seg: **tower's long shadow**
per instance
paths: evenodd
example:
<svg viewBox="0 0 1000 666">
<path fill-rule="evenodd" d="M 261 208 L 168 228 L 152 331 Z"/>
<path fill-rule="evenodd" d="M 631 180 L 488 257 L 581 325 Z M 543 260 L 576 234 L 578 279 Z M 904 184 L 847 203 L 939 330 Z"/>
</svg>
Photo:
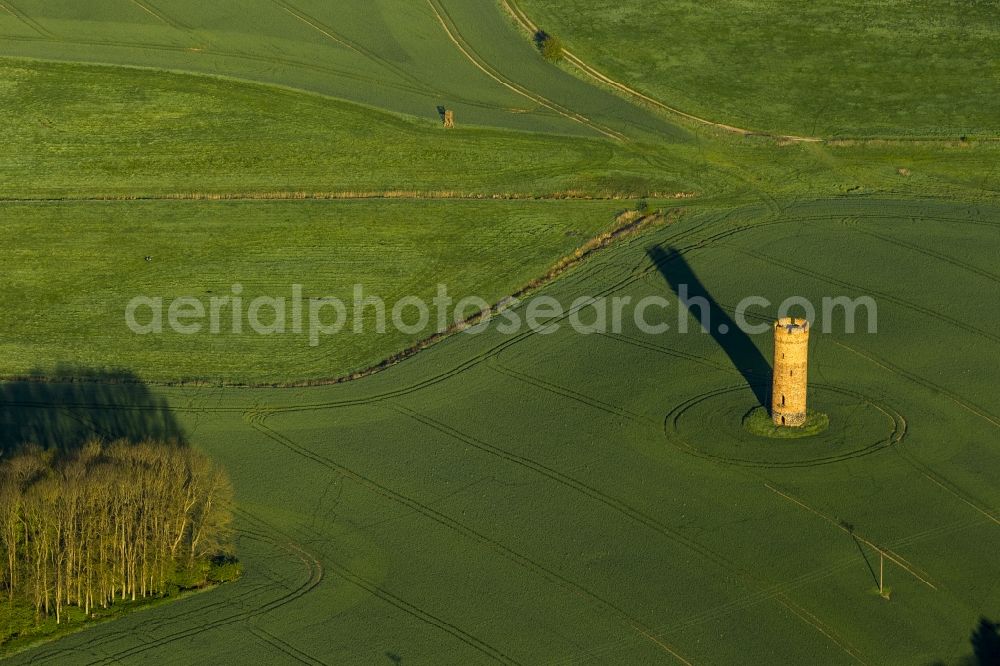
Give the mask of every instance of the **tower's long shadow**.
<svg viewBox="0 0 1000 666">
<path fill-rule="evenodd" d="M 701 324 L 720 346 L 743 377 L 761 405 L 767 406 L 770 390 L 771 366 L 752 340 L 717 303 L 695 274 L 680 252 L 671 247 L 666 250 L 657 246 L 646 250 L 649 256 L 678 298 L 678 308 L 686 306 L 691 309 L 691 314 L 698 310 Z"/>
</svg>

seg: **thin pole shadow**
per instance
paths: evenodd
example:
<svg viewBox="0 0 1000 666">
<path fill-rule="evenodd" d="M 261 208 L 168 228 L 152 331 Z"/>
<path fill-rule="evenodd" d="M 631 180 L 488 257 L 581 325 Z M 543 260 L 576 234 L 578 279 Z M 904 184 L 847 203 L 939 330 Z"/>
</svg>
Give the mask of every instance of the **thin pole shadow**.
<svg viewBox="0 0 1000 666">
<path fill-rule="evenodd" d="M 739 371 L 761 405 L 766 406 L 769 398 L 770 388 L 771 365 L 747 334 L 741 330 L 725 310 L 715 301 L 679 251 L 671 247 L 666 249 L 656 246 L 647 250 L 648 255 L 678 298 L 679 307 L 686 306 L 692 315 L 698 309 L 702 328 L 708 332 L 728 356 L 734 367 Z"/>
<path fill-rule="evenodd" d="M 879 580 L 871 562 L 869 560 L 867 556 L 858 539 L 852 534 L 851 535 L 871 574 L 874 582 L 877 587 L 879 584 Z"/>
</svg>

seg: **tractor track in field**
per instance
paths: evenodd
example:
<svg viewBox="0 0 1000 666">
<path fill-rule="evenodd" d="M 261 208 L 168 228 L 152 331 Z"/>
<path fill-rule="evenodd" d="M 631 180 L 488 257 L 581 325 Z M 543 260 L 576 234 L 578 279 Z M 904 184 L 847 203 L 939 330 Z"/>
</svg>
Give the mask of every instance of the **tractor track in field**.
<svg viewBox="0 0 1000 666">
<path fill-rule="evenodd" d="M 452 636 L 463 643 L 500 663 L 518 666 L 518 662 L 498 649 L 455 625 L 421 608 L 402 599 L 380 585 L 354 572 L 348 568 L 328 558 L 326 568 L 334 575 L 403 612 Z M 269 530 L 286 538 L 291 539 L 287 534 L 258 518 L 260 524 L 266 526 Z"/>
<path fill-rule="evenodd" d="M 623 334 L 611 333 L 599 333 L 598 335 L 611 340 L 679 359 L 699 364 L 712 369 L 736 376 L 743 376 L 732 364 L 719 363 L 702 356 L 681 351 L 649 342 Z"/>
<path fill-rule="evenodd" d="M 16 18 L 43 38 L 48 39 L 54 39 L 59 40 L 58 36 L 50 31 L 37 21 L 24 12 L 19 9 L 9 0 L 0 1 L 0 7 Z M 5 39 L 15 39 L 11 37 L 5 37 Z"/>
<path fill-rule="evenodd" d="M 295 452 L 353 481 L 434 521 L 450 530 L 486 546 L 506 559 L 575 595 L 588 598 L 606 611 L 611 611 L 632 626 L 642 626 L 641 622 L 616 605 L 577 583 L 490 538 L 418 501 L 398 493 L 340 465 L 325 457 L 297 444 L 292 440 L 262 424 L 263 417 L 258 417 L 251 426 Z M 417 413 L 399 405 L 393 405 L 394 410 L 411 417 Z M 421 416 L 418 420 L 433 428 L 435 422 L 425 421 Z"/>
<path fill-rule="evenodd" d="M 32 663 L 43 663 L 70 653 L 77 655 L 84 650 L 91 652 L 95 659 L 104 658 L 99 656 L 100 648 L 120 640 L 135 637 L 137 633 L 130 629 L 102 631 L 100 636 L 85 641 L 82 645 L 69 648 L 58 648 L 40 649 L 32 658 Z M 207 613 L 214 613 L 217 609 L 234 605 L 234 603 L 253 598 L 256 593 L 271 586 L 267 584 L 262 584 L 249 588 L 238 595 L 227 597 L 185 612 L 183 616 L 184 622 Z M 146 633 L 155 632 L 161 627 L 175 621 L 176 617 L 167 617 L 152 620 L 143 624 L 143 628 Z"/>
<path fill-rule="evenodd" d="M 464 630 L 460 627 L 432 614 L 427 611 L 404 600 L 378 584 L 354 572 L 348 568 L 328 558 L 325 564 L 325 570 L 352 585 L 361 589 L 403 612 L 450 635 L 456 639 L 499 663 L 516 665 L 519 663 L 498 649 Z M 272 532 L 291 540 L 291 538 L 279 529 L 258 518 L 258 522 Z M 307 656 L 315 661 L 315 657 Z M 297 652 L 302 652 L 291 648 Z"/>
<path fill-rule="evenodd" d="M 933 393 L 944 396 L 959 406 L 982 419 L 995 427 L 1000 428 L 1000 417 L 981 407 L 972 403 L 941 385 L 903 369 L 887 360 L 862 351 L 837 340 L 832 340 L 833 344 L 841 347 L 857 355 L 878 366 L 884 370 L 925 388 Z"/>
<path fill-rule="evenodd" d="M 162 22 L 167 25 L 179 31 L 191 33 L 192 28 L 173 17 L 160 10 L 154 6 L 147 0 L 130 0 L 131 3 Z"/>
<path fill-rule="evenodd" d="M 691 615 L 678 622 L 657 627 L 652 631 L 673 633 L 711 621 L 716 621 L 753 607 L 760 601 L 734 600 L 699 613 Z M 783 594 L 787 594 L 796 589 L 819 582 L 840 571 L 857 566 L 857 555 L 851 555 L 841 559 L 828 567 L 804 574 L 789 580 Z M 981 519 L 937 527 L 921 531 L 893 541 L 888 544 L 896 547 L 919 543 L 982 524 Z M 585 656 L 593 657 L 617 649 L 618 643 L 589 651 Z M 857 649 L 851 648 L 855 653 L 852 657 L 865 663 Z M 844 646 L 849 646 L 844 640 L 844 645 L 837 646 L 851 654 Z M 766 478 L 754 473 L 762 482 L 767 483 Z M 813 624 L 822 633 L 827 634 L 821 627 Z M 794 613 L 802 617 L 800 613 L 785 605 Z M 832 636 L 828 636 L 832 642 L 837 642 Z M 785 595 L 784 601 L 792 601 Z M 806 612 L 801 606 L 796 607 Z M 580 663 L 574 659 L 572 663 Z M 783 600 L 778 601 L 784 605 Z"/>
<path fill-rule="evenodd" d="M 657 425 L 654 420 L 642 415 L 612 404 L 530 375 L 505 366 L 499 362 L 495 355 L 488 358 L 486 363 L 489 368 L 501 374 L 544 391 L 561 397 L 582 405 L 599 410 L 614 417 L 623 418 L 648 425 Z"/>
<path fill-rule="evenodd" d="M 621 133 L 558 104 L 514 82 L 495 69 L 484 60 L 462 36 L 453 20 L 438 0 L 427 0 L 429 6 L 450 40 L 467 59 L 490 78 L 516 93 L 563 116 L 610 138 L 624 142 L 629 141 L 628 137 Z"/>
<path fill-rule="evenodd" d="M 293 406 L 268 407 L 273 413 L 314 410 L 372 404 L 426 388 L 458 375 L 492 356 L 497 355 L 534 333 L 529 329 L 467 359 L 451 369 L 407 386 L 363 397 L 305 403 Z M 803 222 L 836 220 L 840 215 L 803 215 L 788 219 L 771 219 L 739 225 L 711 235 L 698 238 L 674 249 L 681 254 L 704 248 L 722 239 L 744 232 L 777 225 Z M 205 388 L 303 388 L 341 384 L 354 379 L 346 377 L 337 377 L 326 380 L 312 380 L 300 383 L 258 384 L 233 383 L 205 384 Z M 598 297 L 610 294 L 650 275 L 659 270 L 660 266 L 643 257 L 628 276 L 616 281 L 598 293 Z M 669 243 L 673 245 L 694 236 L 718 221 L 714 218 L 688 228 L 682 229 L 669 238 Z M 245 406 L 221 407 L 180 407 L 176 410 L 194 413 L 243 413 Z M 155 407 L 123 407 L 119 405 L 99 405 L 91 403 L 66 404 L 66 406 L 89 407 L 106 407 L 110 409 L 126 409 L 155 411 Z M 5 381 L 48 381 L 52 383 L 73 382 L 73 377 L 54 381 L 42 378 L 15 376 L 1 378 Z M 393 365 L 380 364 L 350 376 L 360 378 L 376 374 Z M 896 215 L 880 213 L 859 216 L 865 219 L 896 219 Z M 173 386 L 192 386 L 183 382 L 145 382 L 150 385 Z M 952 218 L 925 216 L 926 219 L 942 222 L 963 221 Z M 25 403 L 18 404 L 31 407 L 48 407 L 48 403 Z M 564 277 L 571 280 L 581 269 L 577 269 Z M 649 241 L 645 238 L 627 240 L 631 243 Z M 597 269 L 584 263 L 581 268 L 586 270 Z M 963 403 L 964 407 L 980 412 Z M 732 211 L 723 217 L 732 216 Z M 820 275 L 817 279 L 826 279 Z"/>
<path fill-rule="evenodd" d="M 201 624 L 196 627 L 178 630 L 149 642 L 121 650 L 92 663 L 108 664 L 116 662 L 125 657 L 129 657 L 162 647 L 175 641 L 192 637 L 220 627 L 245 622 L 249 623 L 256 617 L 272 611 L 294 602 L 318 586 L 322 580 L 324 574 L 322 564 L 313 556 L 292 541 L 283 542 L 271 535 L 246 529 L 241 529 L 237 531 L 246 538 L 255 539 L 292 552 L 303 562 L 309 572 L 309 577 L 305 582 L 290 590 L 285 594 L 255 608 Z M 221 600 L 218 605 L 230 605 L 228 600 Z M 237 513 L 250 517 L 247 512 L 237 509 Z M 185 615 L 177 619 L 185 621 L 190 618 Z"/>
<path fill-rule="evenodd" d="M 47 32 L 38 37 L 16 36 L 5 36 L 4 39 L 29 42 L 53 42 L 77 46 L 89 46 L 145 50 L 213 56 L 260 63 L 274 67 L 282 66 L 307 70 L 364 84 L 373 84 L 387 88 L 426 96 L 429 88 L 426 84 L 406 85 L 400 82 L 391 83 L 382 78 L 361 75 L 351 71 L 273 55 L 266 56 L 243 52 L 223 50 L 211 47 L 190 47 L 116 40 L 103 40 L 61 37 Z M 291 88 L 270 83 L 245 76 L 234 75 L 226 77 L 256 85 L 289 89 L 306 94 L 343 102 L 344 97 L 304 88 Z M 498 106 L 452 93 L 447 93 L 448 98 L 474 108 L 496 110 Z M 61 60 L 57 62 L 68 62 L 92 66 L 114 67 L 137 69 L 154 69 L 158 68 L 134 65 L 99 63 L 69 60 Z M 207 77 L 212 75 L 188 69 L 189 75 Z M 0 1 L 0 7 L 7 8 L 12 15 L 17 16 Z"/>
<path fill-rule="evenodd" d="M 349 407 L 371 404 L 406 395 L 435 385 L 459 375 L 495 355 L 535 334 L 533 330 L 528 329 L 468 358 L 452 368 L 404 387 L 362 397 L 302 403 L 297 405 L 260 407 L 260 410 L 271 414 L 313 411 L 325 409 Z M 648 266 L 644 260 L 639 267 L 596 294 L 597 297 L 609 295 L 622 288 L 643 279 L 658 266 Z M 97 408 L 127 411 L 159 411 L 159 406 L 125 406 L 118 404 L 90 402 L 74 403 L 62 403 L 62 407 Z M 247 406 L 190 407 L 179 405 L 171 407 L 176 411 L 199 414 L 233 413 L 238 414 L 247 413 Z M 758 226 L 777 223 L 773 221 L 758 225 L 749 225 L 705 239 L 679 249 L 681 253 L 705 246 L 712 239 L 723 237 Z M 49 379 L 14 375 L 1 379 L 5 381 L 24 381 L 54 383 L 75 383 L 80 379 L 68 378 Z M 302 388 L 337 385 L 345 382 L 345 378 L 336 378 L 329 380 L 304 384 L 283 384 L 280 388 Z M 269 384 L 246 385 L 242 384 L 211 384 L 203 387 L 207 389 L 230 388 L 277 388 Z M 671 237 L 671 242 L 678 242 L 700 231 L 704 224 L 688 229 L 681 230 Z M 5 403 L 19 406 L 45 408 L 52 406 L 46 402 L 20 401 Z M 392 366 L 385 366 L 380 364 L 360 374 L 363 378 Z M 106 384 L 115 383 L 131 383 L 153 385 L 157 383 L 137 381 L 131 382 L 101 382 Z M 185 386 L 183 382 L 158 384 L 162 386 Z M 570 313 L 564 313 L 557 321 L 567 318 Z"/>
<path fill-rule="evenodd" d="M 309 403 L 298 405 L 267 408 L 270 413 L 279 413 L 317 410 L 322 409 L 354 406 L 375 403 L 409 394 L 439 383 L 463 373 L 491 357 L 535 334 L 532 330 L 528 329 L 470 357 L 448 370 L 407 386 L 359 398 Z M 596 297 L 606 296 L 643 278 L 645 273 L 630 273 L 606 288 L 596 293 Z M 675 241 L 694 233 L 694 230 L 680 232 L 674 237 Z M 546 324 L 561 321 L 570 316 L 568 312 Z M 317 385 L 331 385 L 344 382 L 336 379 Z M 392 366 L 376 366 L 376 372 Z M 370 376 L 373 372 L 363 371 L 361 376 Z"/>
<path fill-rule="evenodd" d="M 463 373 L 481 362 L 501 353 L 534 333 L 529 330 L 518 334 L 468 358 L 451 369 L 404 387 L 363 397 L 306 403 L 290 406 L 267 407 L 267 411 L 275 413 L 305 411 L 372 404 L 408 394 L 434 385 Z M 840 216 L 821 215 L 817 216 L 798 216 L 793 219 L 772 219 L 739 225 L 711 235 L 699 238 L 674 249 L 681 255 L 706 247 L 732 235 L 774 225 L 835 219 Z M 659 270 L 659 265 L 643 258 L 630 274 L 597 293 L 598 297 L 613 293 Z M 177 406 L 176 410 L 194 413 L 243 413 L 246 406 L 189 407 Z M 717 220 L 713 219 L 677 232 L 668 240 L 672 245 L 699 233 Z M 276 385 L 285 388 L 303 388 L 344 383 L 345 378 L 335 378 L 328 380 Z M 95 403 L 67 403 L 67 407 L 105 407 L 112 409 L 154 411 L 156 407 L 123 407 L 119 405 L 99 405 Z M 276 388 L 274 384 L 223 384 L 222 387 L 239 388 Z M 46 381 L 36 377 L 9 376 L 4 381 Z M 896 218 L 895 215 L 878 213 L 861 216 L 868 219 Z M 378 365 L 360 375 L 366 376 L 391 366 Z M 19 405 L 32 407 L 48 407 L 48 403 L 23 402 Z M 953 218 L 939 217 L 926 217 L 941 222 L 951 222 Z M 165 382 L 164 386 L 185 384 Z M 205 388 L 220 388 L 215 383 Z M 646 242 L 643 238 L 629 242 Z M 570 280 L 575 272 L 565 276 Z M 824 280 L 823 276 L 812 276 Z M 569 317 L 565 312 L 562 318 Z"/>
<path fill-rule="evenodd" d="M 323 577 L 323 568 L 319 560 L 293 542 L 283 542 L 268 534 L 242 529 L 237 531 L 246 537 L 256 539 L 295 554 L 304 564 L 308 572 L 307 580 L 280 596 L 249 610 L 237 612 L 218 619 L 202 623 L 195 627 L 180 629 L 140 644 L 98 656 L 89 664 L 110 664 L 163 646 L 178 640 L 189 638 L 214 629 L 250 620 L 295 601 L 319 585 Z M 33 654 L 32 663 L 42 663 L 61 658 L 68 652 L 78 654 L 82 650 L 87 650 L 115 640 L 136 636 L 136 631 L 122 631 L 111 633 L 86 642 L 80 647 L 49 650 Z M 193 613 L 199 614 L 211 607 L 230 606 L 235 598 L 226 598 L 204 607 L 192 609 Z M 254 520 L 260 521 L 247 512 L 237 508 L 236 513 Z M 190 615 L 183 615 L 176 618 L 182 622 L 190 619 Z"/>
<path fill-rule="evenodd" d="M 906 462 L 928 480 L 952 496 L 987 518 L 996 525 L 1000 526 L 1000 519 L 996 511 L 977 498 L 957 486 L 942 475 L 936 472 L 933 468 L 917 459 L 914 453 L 900 450 L 899 454 Z"/>
<path fill-rule="evenodd" d="M 453 439 L 506 461 L 528 469 L 601 503 L 629 519 L 655 531 L 673 542 L 697 553 L 731 574 L 744 580 L 755 592 L 687 619 L 678 625 L 678 629 L 718 618 L 763 602 L 775 601 L 785 606 L 805 622 L 811 625 L 860 663 L 866 663 L 855 650 L 815 616 L 793 602 L 787 595 L 793 589 L 826 577 L 845 564 L 809 572 L 785 583 L 771 584 L 761 580 L 715 552 L 692 541 L 643 512 L 592 487 L 538 462 L 496 447 L 423 414 L 396 403 L 391 406 L 397 411 Z M 654 641 L 664 632 L 639 625 L 641 634 Z"/>
<path fill-rule="evenodd" d="M 330 563 L 331 570 L 344 580 L 362 589 L 386 603 L 409 615 L 450 635 L 495 661 L 504 664 L 516 665 L 520 663 L 508 655 L 457 626 L 438 617 L 394 595 L 388 591 L 343 567 L 334 563 Z"/>
<path fill-rule="evenodd" d="M 526 336 L 519 336 L 517 340 L 507 341 L 491 349 L 480 355 L 478 359 L 471 363 L 468 362 L 461 365 L 458 369 L 454 369 L 450 376 L 452 376 L 471 367 L 484 358 L 488 359 L 492 355 L 500 352 L 507 348 L 512 344 L 518 342 Z M 276 413 L 290 411 L 298 411 L 302 408 L 299 406 L 288 408 L 262 409 L 257 412 L 258 417 L 262 421 L 266 416 L 270 416 L 272 413 Z M 639 274 L 632 274 L 617 283 L 609 289 L 613 290 L 619 287 L 617 285 L 627 284 L 637 279 L 642 275 L 650 272 L 651 268 L 647 268 Z M 839 644 L 837 640 L 829 635 L 823 628 L 824 625 L 820 624 L 813 624 L 814 627 L 842 649 L 844 649 L 844 646 Z M 686 248 L 681 249 L 680 252 L 682 253 L 705 246 L 705 239 L 702 240 L 698 241 Z M 401 394 L 397 391 L 391 396 L 388 394 L 383 394 L 377 397 L 373 401 L 385 400 L 388 397 L 395 397 Z M 784 603 L 783 599 L 777 598 L 784 592 L 779 592 L 777 593 L 766 597 L 766 599 L 774 599 L 780 603 Z M 796 612 L 790 608 L 803 622 L 808 622 L 807 617 L 803 617 L 802 613 Z M 747 605 L 755 602 L 744 599 L 735 603 Z M 814 572 L 813 576 L 820 577 L 829 573 L 830 572 Z M 225 411 L 239 411 L 239 408 L 218 408 Z M 311 409 L 321 409 L 328 405 L 315 405 L 309 408 Z M 370 399 L 363 399 L 361 402 L 357 401 L 350 401 L 351 404 L 360 404 L 363 402 L 368 402 Z M 985 516 L 996 522 L 996 518 L 987 513 L 984 513 Z M 748 225 L 744 230 L 758 226 L 762 226 L 759 224 L 754 225 Z M 818 620 L 819 619 L 805 611 L 808 615 L 808 617 Z M 425 386 L 419 386 L 412 390 L 418 390 Z M 346 404 L 343 402 L 339 402 L 336 406 Z M 199 411 L 215 411 L 213 410 L 196 410 Z M 684 234 L 679 234 L 678 237 L 683 237 Z M 300 455 L 304 455 L 309 456 L 301 452 Z M 436 378 L 432 378 L 432 383 Z"/>
<path fill-rule="evenodd" d="M 322 564 L 313 556 L 296 544 L 290 542 L 283 544 L 270 535 L 241 529 L 242 534 L 252 537 L 254 536 L 273 545 L 287 548 L 298 556 L 309 571 L 309 579 L 290 592 L 257 608 L 217 620 L 206 622 L 196 627 L 178 630 L 149 642 L 113 653 L 93 663 L 104 664 L 112 664 L 124 658 L 131 657 L 162 647 L 178 640 L 189 638 L 216 628 L 250 620 L 255 617 L 282 607 L 295 601 L 317 587 L 322 580 L 324 574 Z"/>
<path fill-rule="evenodd" d="M 247 420 L 251 427 L 293 452 L 324 467 L 346 479 L 353 481 L 373 492 L 427 518 L 453 532 L 476 542 L 526 570 L 540 576 L 551 583 L 575 594 L 584 596 L 596 602 L 606 610 L 611 610 L 633 622 L 637 621 L 615 605 L 582 586 L 520 553 L 423 503 L 395 491 L 295 442 L 291 439 L 265 425 L 266 415 L 261 414 Z M 498 655 L 503 655 L 501 651 L 490 648 Z M 359 584 L 350 575 L 347 580 Z M 360 584 L 364 589 L 369 590 L 365 585 Z"/>
<path fill-rule="evenodd" d="M 777 488 L 769 482 L 764 482 L 765 487 L 770 491 L 799 507 L 817 516 L 837 529 L 866 545 L 889 556 L 892 562 L 909 573 L 913 577 L 936 592 L 939 588 L 930 580 L 928 574 L 910 562 L 887 547 L 883 547 L 857 533 L 854 529 L 846 527 L 838 520 L 807 504 L 800 499 L 792 496 L 786 491 Z"/>
<path fill-rule="evenodd" d="M 266 415 L 260 414 L 253 420 L 252 427 L 292 451 L 365 486 L 379 494 L 423 515 L 456 532 L 487 546 L 523 568 L 576 593 L 582 592 L 592 599 L 602 601 L 605 606 L 627 616 L 624 612 L 592 592 L 535 562 L 529 558 L 425 505 L 400 494 L 300 445 L 263 424 Z M 642 522 L 669 540 L 694 552 L 732 575 L 744 580 L 752 592 L 718 609 L 719 614 L 769 601 L 775 601 L 784 605 L 791 602 L 785 596 L 792 588 L 829 575 L 829 568 L 809 573 L 793 581 L 774 585 L 761 580 L 714 551 L 698 544 L 653 520 Z M 451 428 L 418 414 L 420 422 L 436 429 L 445 428 L 444 433 L 478 449 L 479 442 L 465 435 L 448 432 Z M 396 404 L 394 409 L 410 416 L 418 413 Z M 804 621 L 820 630 L 815 624 L 796 613 Z M 604 496 L 614 507 L 615 500 Z M 638 624 L 633 627 L 638 631 L 642 625 Z M 658 638 L 647 634 L 646 639 Z M 539 472 L 544 466 L 540 466 L 534 470 Z M 671 650 L 677 658 L 684 659 Z"/>
<path fill-rule="evenodd" d="M 888 293 L 868 288 L 863 288 L 859 285 L 832 277 L 796 264 L 778 259 L 766 254 L 732 246 L 727 246 L 731 251 L 809 277 L 823 283 L 836 285 L 848 289 L 853 289 L 857 293 L 866 293 L 896 304 L 955 327 L 967 333 L 979 336 L 995 343 L 1000 343 L 1000 335 L 995 334 L 975 327 L 955 318 Z"/>
<path fill-rule="evenodd" d="M 295 648 L 272 633 L 260 627 L 251 624 L 248 630 L 264 644 L 277 650 L 293 661 L 311 666 L 328 666 L 328 663 L 315 658 L 310 655 Z"/>
<path fill-rule="evenodd" d="M 963 261 L 949 255 L 926 248 L 889 236 L 865 229 L 861 229 L 860 233 L 870 236 L 885 243 L 908 249 L 932 258 L 936 259 L 994 282 L 1000 282 L 1000 275 L 996 274 Z"/>
<path fill-rule="evenodd" d="M 314 411 L 320 409 L 355 406 L 363 404 L 372 404 L 389 399 L 406 395 L 437 384 L 463 373 L 479 364 L 534 335 L 535 331 L 528 329 L 468 358 L 451 369 L 405 387 L 360 398 L 310 403 L 300 405 L 269 408 L 270 413 L 279 413 L 303 411 Z M 652 268 L 645 271 L 631 273 L 607 287 L 595 293 L 595 297 L 607 296 L 627 286 L 644 278 Z M 562 321 L 569 317 L 570 313 L 566 313 L 549 321 L 545 325 Z M 682 231 L 672 238 L 675 242 L 695 232 Z M 702 247 L 706 242 L 699 242 L 690 247 Z M 340 383 L 333 380 L 330 384 Z M 691 248 L 686 248 L 681 251 L 686 251 Z"/>
<path fill-rule="evenodd" d="M 411 74 L 402 68 L 395 65 L 387 59 L 380 56 L 375 52 L 352 40 L 336 30 L 327 23 L 320 20 L 287 0 L 270 0 L 273 4 L 334 42 L 350 50 L 380 66 L 413 85 L 415 90 L 429 91 L 444 97 L 453 97 L 448 93 Z"/>
<path fill-rule="evenodd" d="M 415 90 L 429 91 L 445 99 L 456 99 L 468 105 L 469 100 L 459 97 L 434 85 L 412 74 L 388 60 L 362 44 L 350 39 L 327 23 L 319 19 L 287 0 L 270 0 L 275 5 L 333 41 L 355 52 L 412 84 Z M 496 108 L 486 104 L 480 103 L 480 108 Z"/>
<path fill-rule="evenodd" d="M 820 143 L 825 139 L 806 136 L 771 134 L 745 129 L 709 120 L 667 105 L 635 89 L 609 77 L 587 63 L 564 47 L 563 56 L 567 61 L 586 76 L 623 94 L 627 97 L 666 112 L 671 115 L 678 116 L 697 123 L 730 132 L 745 135 L 767 136 L 784 141 Z M 500 4 L 513 19 L 532 37 L 539 32 L 538 26 L 533 23 L 524 11 L 520 9 L 515 0 L 499 0 Z"/>
<path fill-rule="evenodd" d="M 586 77 L 617 91 L 626 97 L 662 111 L 668 114 L 686 119 L 702 125 L 745 136 L 762 136 L 786 142 L 802 143 L 853 142 L 863 143 L 872 142 L 927 143 L 951 143 L 955 141 L 951 138 L 929 137 L 889 137 L 881 136 L 859 137 L 825 137 L 785 134 L 743 128 L 711 120 L 668 105 L 659 100 L 608 76 L 567 49 L 563 48 L 563 56 L 569 63 Z M 497 0 L 504 11 L 532 38 L 539 32 L 539 28 L 518 5 L 517 0 Z M 998 141 L 999 137 L 989 136 L 982 139 L 988 141 Z"/>
<path fill-rule="evenodd" d="M 535 472 L 549 479 L 602 504 L 626 518 L 658 533 L 678 545 L 685 547 L 710 560 L 731 574 L 757 583 L 758 592 L 693 616 L 676 627 L 681 628 L 713 619 L 730 612 L 781 597 L 795 588 L 820 579 L 832 573 L 833 569 L 826 568 L 808 572 L 788 582 L 774 585 L 763 583 L 713 551 L 697 544 L 644 512 L 593 487 L 543 464 L 492 445 L 414 410 L 395 403 L 392 408 L 449 437 L 486 453 Z"/>
<path fill-rule="evenodd" d="M 546 478 L 602 504 L 624 517 L 656 532 L 669 540 L 711 560 L 718 566 L 733 573 L 735 565 L 724 558 L 706 549 L 644 512 L 585 483 L 529 458 L 515 454 L 487 443 L 428 416 L 395 402 L 392 407 L 397 411 L 452 439 L 463 443 L 483 452 L 539 474 Z M 633 622 L 635 618 L 625 616 Z"/>
</svg>

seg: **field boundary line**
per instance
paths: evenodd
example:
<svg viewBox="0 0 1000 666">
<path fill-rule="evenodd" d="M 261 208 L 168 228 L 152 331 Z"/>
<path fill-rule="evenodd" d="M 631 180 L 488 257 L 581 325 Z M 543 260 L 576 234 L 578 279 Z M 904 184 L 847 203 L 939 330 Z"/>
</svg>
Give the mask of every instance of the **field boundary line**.
<svg viewBox="0 0 1000 666">
<path fill-rule="evenodd" d="M 675 209 L 665 216 L 660 216 L 656 213 L 622 223 L 585 242 L 572 253 L 561 258 L 552 264 L 547 272 L 523 285 L 520 289 L 503 297 L 489 308 L 490 317 L 500 313 L 511 299 L 520 299 L 537 292 L 589 260 L 595 255 L 616 246 L 617 242 L 648 230 L 653 225 L 669 225 L 675 222 L 683 209 Z M 447 338 L 479 322 L 486 311 L 482 311 L 440 333 L 436 333 L 367 367 L 335 377 L 310 380 L 278 382 L 148 381 L 138 380 L 102 383 L 142 384 L 153 386 L 194 386 L 210 388 L 301 388 L 342 384 L 379 373 L 409 358 Z M 277 408 L 269 410 L 275 413 L 301 411 L 370 404 L 411 393 L 446 380 L 463 372 L 535 333 L 529 329 L 497 343 L 489 349 L 466 359 L 450 369 L 404 387 L 361 398 Z M 0 381 L 14 382 L 63 383 L 87 383 L 87 378 L 61 377 L 47 377 L 0 374 Z M 611 293 L 616 289 L 640 279 L 643 275 L 631 275 L 602 290 L 597 296 Z M 239 408 L 219 408 L 214 411 L 244 411 Z M 679 238 L 685 237 L 696 230 L 680 233 Z M 564 313 L 562 320 L 570 314 Z"/>
</svg>

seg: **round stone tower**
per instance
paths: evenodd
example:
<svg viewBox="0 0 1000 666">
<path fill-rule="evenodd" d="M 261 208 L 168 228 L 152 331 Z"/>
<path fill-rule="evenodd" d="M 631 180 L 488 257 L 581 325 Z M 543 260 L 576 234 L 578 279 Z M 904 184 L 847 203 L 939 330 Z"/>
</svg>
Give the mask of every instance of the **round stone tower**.
<svg viewBox="0 0 1000 666">
<path fill-rule="evenodd" d="M 807 371 L 809 328 L 809 322 L 803 318 L 784 317 L 774 323 L 774 356 L 771 412 L 774 423 L 781 426 L 801 426 L 806 422 L 807 400 Z"/>
</svg>

